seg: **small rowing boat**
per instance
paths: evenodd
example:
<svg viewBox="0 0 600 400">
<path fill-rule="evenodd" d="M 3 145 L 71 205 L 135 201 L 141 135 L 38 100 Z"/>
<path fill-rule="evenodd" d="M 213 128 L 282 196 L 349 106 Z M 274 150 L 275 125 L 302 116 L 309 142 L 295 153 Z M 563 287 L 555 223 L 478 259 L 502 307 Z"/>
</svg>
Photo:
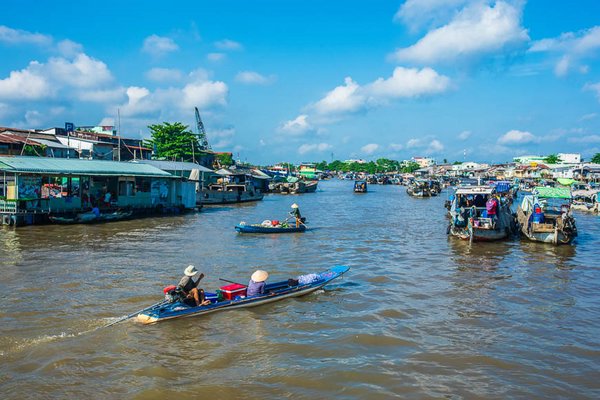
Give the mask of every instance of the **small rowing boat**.
<svg viewBox="0 0 600 400">
<path fill-rule="evenodd" d="M 138 322 L 149 324 L 171 319 L 178 318 L 198 316 L 224 310 L 261 305 L 292 297 L 296 297 L 308 294 L 321 288 L 348 271 L 350 267 L 344 266 L 335 266 L 328 270 L 317 274 L 311 274 L 300 277 L 296 280 L 288 280 L 265 285 L 265 293 L 253 296 L 245 297 L 245 288 L 242 293 L 232 298 L 225 298 L 217 293 L 206 293 L 205 297 L 211 303 L 203 306 L 190 306 L 181 301 L 169 302 L 165 301 L 138 312 L 137 317 Z"/>
<path fill-rule="evenodd" d="M 306 225 L 302 224 L 298 227 L 290 225 L 291 226 L 284 226 L 280 225 L 276 226 L 267 226 L 259 224 L 248 225 L 246 224 L 239 224 L 235 226 L 235 230 L 240 233 L 283 233 L 304 232 L 306 229 Z"/>
</svg>

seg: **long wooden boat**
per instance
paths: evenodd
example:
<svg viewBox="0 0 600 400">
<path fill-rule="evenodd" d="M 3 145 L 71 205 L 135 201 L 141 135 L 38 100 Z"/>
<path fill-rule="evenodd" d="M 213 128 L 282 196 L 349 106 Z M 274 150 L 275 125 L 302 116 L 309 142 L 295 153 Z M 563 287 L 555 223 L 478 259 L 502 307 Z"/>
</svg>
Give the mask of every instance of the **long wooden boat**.
<svg viewBox="0 0 600 400">
<path fill-rule="evenodd" d="M 269 284 L 266 285 L 264 294 L 247 297 L 242 296 L 238 296 L 232 299 L 219 299 L 218 295 L 214 293 L 206 293 L 206 299 L 211 301 L 210 304 L 202 306 L 190 306 L 182 302 L 178 301 L 172 303 L 166 302 L 160 303 L 138 313 L 137 316 L 137 321 L 145 324 L 150 324 L 172 319 L 179 318 L 199 316 L 219 311 L 247 307 L 257 306 L 293 297 L 305 295 L 321 288 L 348 271 L 350 267 L 344 266 L 335 266 L 328 270 L 317 274 L 310 274 L 314 281 L 304 284 L 300 283 L 295 286 L 290 286 L 288 280 Z"/>
<path fill-rule="evenodd" d="M 132 211 L 114 211 L 116 212 L 100 214 L 99 217 L 90 212 L 82 213 L 72 216 L 54 216 L 50 215 L 48 218 L 52 223 L 61 224 L 85 224 L 109 222 L 115 221 L 124 220 L 131 217 L 133 213 Z"/>
<path fill-rule="evenodd" d="M 279 226 L 270 227 L 257 224 L 249 225 L 243 224 L 239 224 L 235 226 L 235 230 L 240 233 L 285 233 L 304 232 L 306 229 L 306 225 L 302 224 L 298 227 L 291 225 L 287 227 Z"/>
</svg>

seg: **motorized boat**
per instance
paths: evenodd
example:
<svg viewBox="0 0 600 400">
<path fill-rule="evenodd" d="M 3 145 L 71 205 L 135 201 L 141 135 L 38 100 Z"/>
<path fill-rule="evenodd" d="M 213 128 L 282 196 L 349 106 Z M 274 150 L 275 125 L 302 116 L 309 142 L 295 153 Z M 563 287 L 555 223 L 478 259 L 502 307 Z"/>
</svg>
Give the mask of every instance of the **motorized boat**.
<svg viewBox="0 0 600 400">
<path fill-rule="evenodd" d="M 517 217 L 521 230 L 522 234 L 532 241 L 551 243 L 557 245 L 570 243 L 577 235 L 577 230 L 574 217 L 572 215 L 570 206 L 572 198 L 570 189 L 566 188 L 535 187 L 530 195 L 524 196 L 522 201 L 517 210 Z"/>
<path fill-rule="evenodd" d="M 354 182 L 354 192 L 357 193 L 367 193 L 367 182 L 363 180 L 359 180 Z"/>
<path fill-rule="evenodd" d="M 509 236 L 512 230 L 514 219 L 510 211 L 507 199 L 496 194 L 496 188 L 492 186 L 466 186 L 457 188 L 450 206 L 450 224 L 447 232 L 452 235 L 471 242 L 478 241 L 493 241 L 503 239 Z M 496 202 L 495 209 L 495 214 L 491 214 L 488 210 L 489 201 L 493 198 Z"/>
<path fill-rule="evenodd" d="M 172 319 L 178 318 L 199 316 L 219 311 L 261 305 L 293 297 L 305 295 L 315 291 L 328 284 L 335 279 L 340 277 L 349 270 L 349 266 L 335 266 L 328 270 L 317 274 L 310 274 L 298 277 L 298 279 L 290 279 L 265 285 L 265 293 L 252 296 L 245 296 L 245 285 L 236 284 L 241 289 L 236 289 L 234 294 L 224 295 L 223 289 L 216 293 L 206 293 L 206 299 L 210 301 L 210 304 L 198 306 L 191 306 L 180 300 L 173 301 L 167 300 L 154 305 L 135 314 L 137 321 L 146 324 L 150 324 Z"/>
<path fill-rule="evenodd" d="M 264 233 L 268 234 L 275 233 L 286 233 L 303 232 L 307 229 L 305 224 L 301 224 L 297 228 L 294 223 L 289 225 L 285 224 L 273 225 L 270 226 L 266 224 L 239 224 L 235 226 L 235 230 L 240 233 Z"/>
</svg>

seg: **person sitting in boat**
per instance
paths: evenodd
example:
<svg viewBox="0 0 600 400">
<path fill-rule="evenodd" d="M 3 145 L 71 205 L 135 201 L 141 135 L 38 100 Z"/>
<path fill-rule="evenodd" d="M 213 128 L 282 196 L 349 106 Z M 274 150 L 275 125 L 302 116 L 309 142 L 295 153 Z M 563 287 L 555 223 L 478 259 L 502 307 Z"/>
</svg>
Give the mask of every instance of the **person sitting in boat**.
<svg viewBox="0 0 600 400">
<path fill-rule="evenodd" d="M 268 277 L 268 272 L 261 270 L 257 270 L 252 274 L 251 279 L 247 287 L 247 294 L 246 292 L 247 297 L 253 296 L 255 295 L 264 294 L 266 284 L 265 282 Z"/>
<path fill-rule="evenodd" d="M 187 299 L 194 301 L 196 306 L 205 305 L 210 304 L 210 301 L 205 299 L 205 295 L 203 290 L 197 287 L 199 283 L 204 277 L 203 273 L 200 274 L 196 282 L 193 278 L 200 272 L 193 265 L 189 265 L 184 271 L 184 276 L 179 282 L 178 286 L 183 292 Z"/>
<path fill-rule="evenodd" d="M 299 209 L 299 206 L 295 203 L 291 205 L 292 211 L 289 213 L 295 218 L 296 224 L 296 228 L 299 228 L 301 223 L 303 222 L 302 219 Z"/>
<path fill-rule="evenodd" d="M 100 212 L 99 208 L 98 208 L 97 204 L 94 204 L 94 205 L 91 211 L 96 217 L 97 218 L 99 217 L 101 213 Z"/>
</svg>

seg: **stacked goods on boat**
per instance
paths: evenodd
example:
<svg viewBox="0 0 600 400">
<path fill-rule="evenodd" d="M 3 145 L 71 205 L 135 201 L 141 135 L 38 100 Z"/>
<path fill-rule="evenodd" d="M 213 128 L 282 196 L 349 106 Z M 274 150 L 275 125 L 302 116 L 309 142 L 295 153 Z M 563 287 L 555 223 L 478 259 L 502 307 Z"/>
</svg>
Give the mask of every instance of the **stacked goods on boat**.
<svg viewBox="0 0 600 400">
<path fill-rule="evenodd" d="M 514 219 L 509 208 L 510 199 L 502 194 L 496 192 L 496 187 L 486 186 L 467 186 L 457 188 L 450 209 L 450 223 L 447 232 L 452 235 L 468 241 L 491 241 L 503 239 L 509 236 Z"/>
<path fill-rule="evenodd" d="M 524 196 L 522 201 L 517 210 L 517 218 L 522 234 L 532 241 L 551 243 L 556 245 L 571 243 L 573 239 L 577 236 L 577 230 L 575 220 L 571 212 L 571 204 L 572 198 L 570 188 L 565 188 L 535 187 L 531 195 Z"/>
</svg>

